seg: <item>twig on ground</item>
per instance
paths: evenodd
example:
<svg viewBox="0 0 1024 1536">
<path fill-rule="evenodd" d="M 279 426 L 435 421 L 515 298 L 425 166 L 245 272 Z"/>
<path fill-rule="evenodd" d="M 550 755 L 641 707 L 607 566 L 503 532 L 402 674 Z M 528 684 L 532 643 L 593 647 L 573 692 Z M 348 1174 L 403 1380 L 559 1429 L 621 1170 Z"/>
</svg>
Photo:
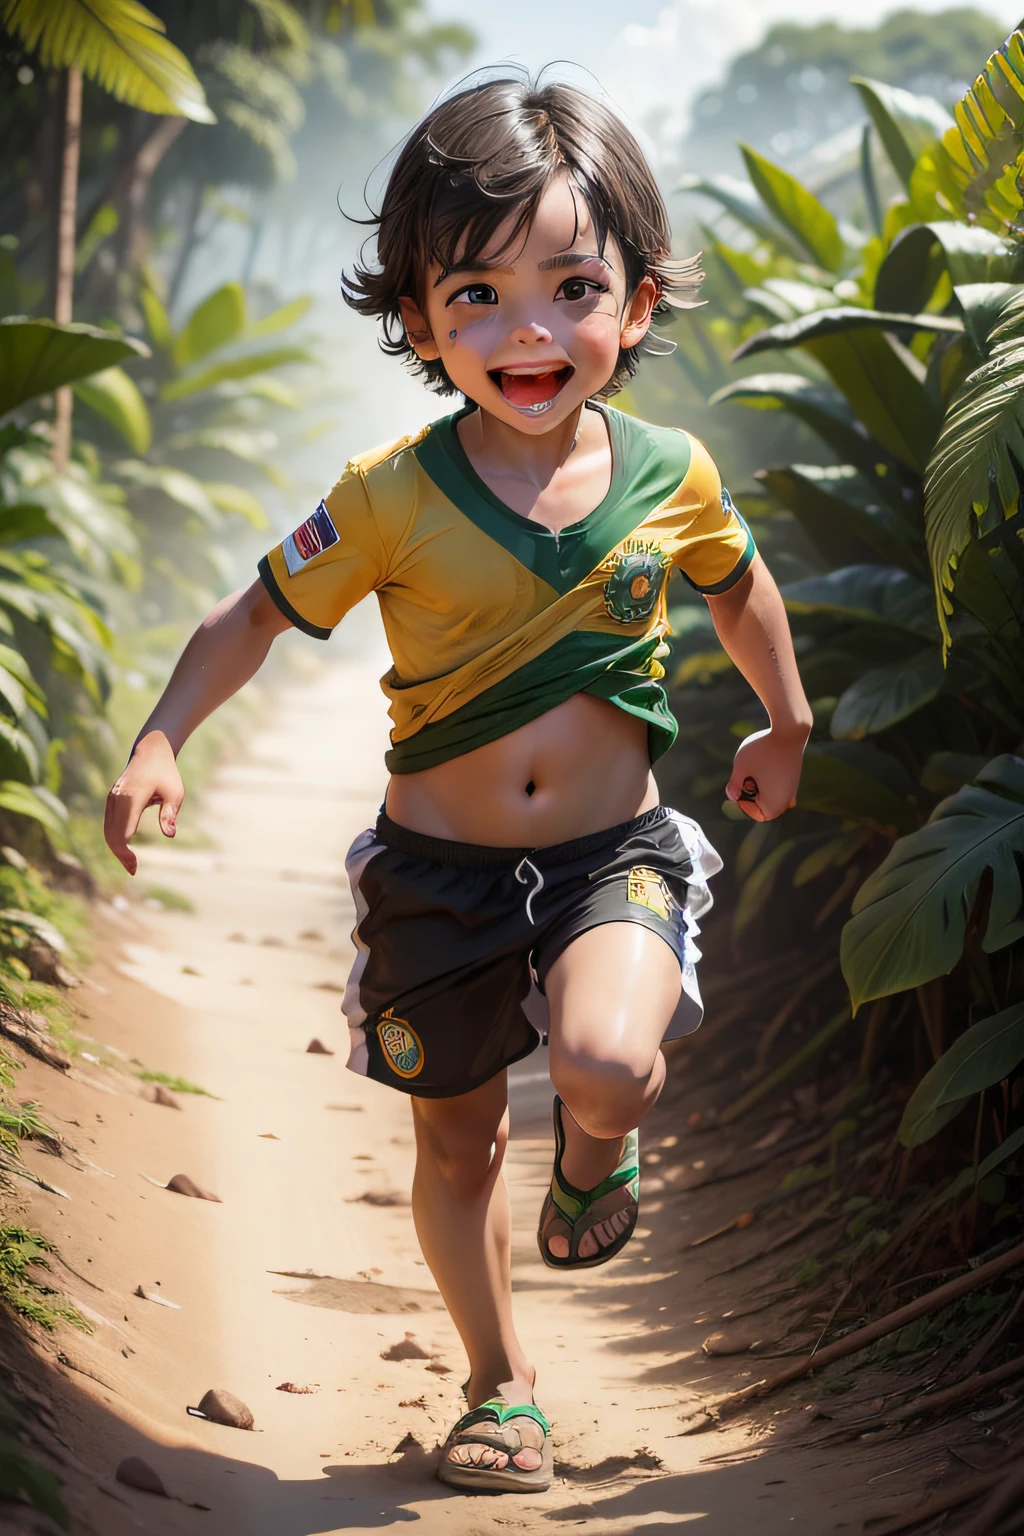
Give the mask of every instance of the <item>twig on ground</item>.
<svg viewBox="0 0 1024 1536">
<path fill-rule="evenodd" d="M 892 1518 L 884 1517 L 866 1520 L 864 1529 L 868 1536 L 898 1536 L 914 1527 L 961 1507 L 995 1487 L 1006 1478 L 1006 1467 L 964 1481 L 914 1509 Z"/>
<path fill-rule="evenodd" d="M 847 1335 L 797 1364 L 730 1394 L 703 1409 L 704 1423 L 694 1423 L 694 1431 L 706 1426 L 715 1418 L 732 1414 L 751 1400 L 762 1397 L 840 1359 L 844 1359 L 913 1322 L 934 1312 L 1007 1273 L 1024 1262 L 1024 1243 L 1004 1254 Z"/>
<path fill-rule="evenodd" d="M 965 1358 L 963 1365 L 963 1377 L 968 1377 L 979 1369 L 985 1358 L 1003 1335 L 1012 1325 L 1024 1304 L 1024 1288 L 1022 1288 L 1012 1306 L 1006 1309 Z"/>
<path fill-rule="evenodd" d="M 1019 1467 L 996 1486 L 978 1514 L 962 1528 L 961 1536 L 987 1536 L 993 1531 L 1003 1515 L 1013 1511 L 1024 1497 L 1024 1468 Z"/>
</svg>

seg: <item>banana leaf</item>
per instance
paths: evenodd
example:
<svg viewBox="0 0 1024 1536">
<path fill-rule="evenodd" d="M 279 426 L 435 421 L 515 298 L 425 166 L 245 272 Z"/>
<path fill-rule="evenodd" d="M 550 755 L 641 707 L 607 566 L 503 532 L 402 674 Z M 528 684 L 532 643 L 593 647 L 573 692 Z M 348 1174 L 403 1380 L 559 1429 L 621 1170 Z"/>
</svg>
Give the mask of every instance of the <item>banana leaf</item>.
<svg viewBox="0 0 1024 1536">
<path fill-rule="evenodd" d="M 829 563 L 846 566 L 881 560 L 916 572 L 925 568 L 920 541 L 906 521 L 889 506 L 883 505 L 875 488 L 877 481 L 868 481 L 850 465 L 792 465 L 758 472 L 755 476 L 795 518 L 811 541 Z"/>
<path fill-rule="evenodd" d="M 836 817 L 843 821 L 861 823 L 892 838 L 910 829 L 918 819 L 907 797 L 913 786 L 895 759 L 866 743 L 838 742 L 811 746 L 806 750 L 797 799 L 797 807 Z"/>
<path fill-rule="evenodd" d="M 238 381 L 274 368 L 296 363 L 309 363 L 315 360 L 307 349 L 300 347 L 282 347 L 215 363 L 196 373 L 173 379 L 163 385 L 160 392 L 165 401 L 175 401 L 227 381 Z"/>
<path fill-rule="evenodd" d="M 893 168 L 909 192 L 914 168 L 922 152 L 935 145 L 953 125 L 953 120 L 939 102 L 932 97 L 916 95 L 908 91 L 867 77 L 855 76 L 850 82 L 856 87 L 878 133 Z"/>
<path fill-rule="evenodd" d="M 303 295 L 278 308 L 259 321 L 249 325 L 246 336 L 250 339 L 258 339 L 290 327 L 305 315 L 312 303 L 312 295 Z"/>
<path fill-rule="evenodd" d="M 132 355 L 149 356 L 149 348 L 134 338 L 81 323 L 59 325 L 50 319 L 11 316 L 0 319 L 0 416 L 31 399 L 105 369 Z"/>
<path fill-rule="evenodd" d="M 78 381 L 73 387 L 76 397 L 110 424 L 136 454 L 144 455 L 148 452 L 152 439 L 152 424 L 146 403 L 134 380 L 119 367 L 112 367 Z"/>
<path fill-rule="evenodd" d="M 939 696 L 947 681 L 940 651 L 934 646 L 898 660 L 886 666 L 865 672 L 840 697 L 832 716 L 830 730 L 834 739 L 859 741 L 882 732 L 912 715 Z"/>
<path fill-rule="evenodd" d="M 964 284 L 1010 282 L 1020 273 L 1024 258 L 1019 247 L 986 229 L 948 220 L 915 225 L 897 235 L 876 276 L 874 296 L 877 309 L 914 312 L 923 309 L 929 300 L 941 275 L 946 272 L 954 286 Z"/>
<path fill-rule="evenodd" d="M 241 337 L 247 326 L 247 316 L 244 290 L 238 282 L 228 282 L 208 296 L 193 312 L 173 343 L 172 356 L 176 368 L 182 368 L 202 360 L 221 347 Z"/>
<path fill-rule="evenodd" d="M 914 333 L 918 331 L 957 334 L 963 331 L 963 323 L 955 317 L 929 314 L 875 310 L 850 306 L 839 306 L 830 309 L 816 310 L 757 334 L 739 347 L 733 354 L 734 362 L 764 351 L 804 346 L 824 338 L 861 330 Z"/>
<path fill-rule="evenodd" d="M 745 144 L 739 145 L 751 181 L 762 202 L 776 220 L 785 227 L 818 266 L 832 272 L 839 272 L 844 260 L 845 246 L 834 215 L 795 177 Z"/>
<path fill-rule="evenodd" d="M 1024 1002 L 1016 1004 L 969 1027 L 924 1076 L 907 1104 L 899 1128 L 899 1139 L 906 1148 L 921 1145 L 960 1111 L 971 1097 L 999 1083 L 1024 1061 Z"/>
<path fill-rule="evenodd" d="M 1024 284 L 1000 281 L 964 283 L 955 286 L 954 294 L 963 314 L 966 335 L 983 361 L 986 358 L 994 341 L 1006 340 L 1024 333 Z"/>
<path fill-rule="evenodd" d="M 31 786 L 15 780 L 0 781 L 0 811 L 26 817 L 39 823 L 58 843 L 63 841 L 67 811 L 58 799 L 38 786 Z"/>
<path fill-rule="evenodd" d="M 714 393 L 709 400 L 710 405 L 734 403 L 760 410 L 785 410 L 808 426 L 831 448 L 842 462 L 854 466 L 867 478 L 890 505 L 906 505 L 902 493 L 905 477 L 896 467 L 897 463 L 863 429 L 843 395 L 831 385 L 797 374 L 778 373 L 749 375 L 733 381 Z M 878 474 L 880 464 L 885 473 Z"/>
<path fill-rule="evenodd" d="M 129 484 L 141 490 L 156 490 L 181 507 L 194 514 L 211 530 L 219 529 L 220 523 L 216 507 L 202 483 L 193 476 L 179 469 L 163 465 L 155 465 L 136 460 L 121 460 L 111 465 L 111 470 Z"/>
<path fill-rule="evenodd" d="M 982 941 L 986 952 L 997 951 L 1024 935 L 1024 761 L 1009 754 L 993 759 L 974 781 L 940 804 L 926 825 L 900 839 L 858 892 L 841 939 L 841 963 L 855 1010 L 863 1002 L 910 988 L 949 973 L 962 955 L 967 922 L 975 907 L 985 870 L 992 872 L 992 896 Z"/>
<path fill-rule="evenodd" d="M 751 185 L 734 177 L 723 174 L 706 177 L 687 173 L 676 186 L 676 190 L 697 193 L 717 201 L 724 211 L 758 237 L 797 259 L 801 259 L 802 251 L 781 226 L 766 216 L 764 207 Z"/>
</svg>

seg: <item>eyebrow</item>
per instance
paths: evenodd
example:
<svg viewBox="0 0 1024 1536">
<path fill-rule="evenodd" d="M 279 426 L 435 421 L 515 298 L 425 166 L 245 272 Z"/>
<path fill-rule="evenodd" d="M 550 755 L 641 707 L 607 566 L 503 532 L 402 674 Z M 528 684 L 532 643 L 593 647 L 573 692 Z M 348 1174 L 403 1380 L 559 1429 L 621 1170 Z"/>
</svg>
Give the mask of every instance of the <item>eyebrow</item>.
<svg viewBox="0 0 1024 1536">
<path fill-rule="evenodd" d="M 589 261 L 596 261 L 611 271 L 610 265 L 604 257 L 597 253 L 591 252 L 565 252 L 538 263 L 538 270 L 543 271 L 573 266 Z"/>
<path fill-rule="evenodd" d="M 594 252 L 564 252 L 542 261 L 538 263 L 538 271 L 545 271 L 574 266 L 590 261 L 598 262 L 610 271 L 613 269 L 605 258 Z M 477 261 L 469 261 L 462 263 L 457 263 L 445 269 L 435 280 L 434 287 L 438 287 L 452 276 L 468 273 L 500 273 L 506 275 L 514 275 L 514 268 L 506 266 L 493 266 Z"/>
</svg>

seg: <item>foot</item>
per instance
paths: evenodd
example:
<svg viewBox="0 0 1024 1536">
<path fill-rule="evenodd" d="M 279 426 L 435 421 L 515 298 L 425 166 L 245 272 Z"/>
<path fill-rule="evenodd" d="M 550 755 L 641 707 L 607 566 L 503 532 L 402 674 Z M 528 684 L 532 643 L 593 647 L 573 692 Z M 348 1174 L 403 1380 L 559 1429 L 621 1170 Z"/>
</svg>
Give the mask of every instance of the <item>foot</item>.
<svg viewBox="0 0 1024 1536">
<path fill-rule="evenodd" d="M 583 1131 L 557 1095 L 552 1106 L 556 1146 L 551 1188 L 544 1200 L 538 1228 L 538 1239 L 544 1261 L 556 1267 L 593 1266 L 614 1257 L 628 1242 L 637 1221 L 638 1208 L 637 1132 L 615 1139 L 596 1138 Z"/>
<path fill-rule="evenodd" d="M 456 1426 L 449 1441 L 445 1460 L 452 1465 L 501 1472 L 510 1466 L 524 1473 L 536 1473 L 542 1468 L 546 1431 L 538 1420 L 527 1415 L 514 1415 L 496 1421 L 495 1416 L 461 1430 Z M 533 1403 L 533 1381 L 510 1382 L 502 1384 L 486 1399 L 473 1392 L 471 1378 L 464 1387 L 467 1401 L 477 1407 L 487 1403 L 510 1404 Z M 474 1428 L 479 1432 L 481 1440 L 474 1439 Z M 505 1449 L 499 1449 L 497 1442 L 505 1442 Z"/>
</svg>

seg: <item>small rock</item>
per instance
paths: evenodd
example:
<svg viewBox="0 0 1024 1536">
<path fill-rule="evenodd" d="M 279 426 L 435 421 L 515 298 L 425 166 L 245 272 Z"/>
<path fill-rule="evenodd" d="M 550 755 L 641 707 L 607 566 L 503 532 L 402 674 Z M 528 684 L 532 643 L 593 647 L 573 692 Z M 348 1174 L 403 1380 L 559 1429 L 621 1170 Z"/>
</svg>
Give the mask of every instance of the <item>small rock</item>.
<svg viewBox="0 0 1024 1536">
<path fill-rule="evenodd" d="M 257 1133 L 259 1139 L 266 1139 L 281 1140 L 275 1133 L 271 1133 Z"/>
<path fill-rule="evenodd" d="M 288 1381 L 278 1384 L 276 1390 L 299 1395 L 309 1395 L 317 1393 L 320 1389 L 320 1384 L 313 1384 L 304 1386 L 300 1386 Z"/>
<path fill-rule="evenodd" d="M 136 1288 L 134 1293 L 137 1297 L 167 1308 L 171 1308 L 177 1310 L 181 1310 L 180 1304 L 175 1303 L 167 1298 L 145 1289 L 140 1283 Z"/>
<path fill-rule="evenodd" d="M 324 935 L 316 929 L 307 929 L 299 934 L 299 938 L 307 941 L 322 942 L 324 939 Z"/>
<path fill-rule="evenodd" d="M 197 968 L 187 965 L 183 965 L 181 968 L 181 973 L 185 975 L 199 977 L 203 975 Z"/>
<path fill-rule="evenodd" d="M 311 1054 L 320 1054 L 329 1056 L 333 1056 L 335 1053 L 323 1044 L 318 1037 L 314 1037 L 307 1046 L 306 1053 Z"/>
<path fill-rule="evenodd" d="M 261 946 L 268 947 L 284 947 L 283 940 L 276 936 L 266 936 L 259 941 Z"/>
<path fill-rule="evenodd" d="M 198 1406 L 200 1411 L 207 1419 L 219 1424 L 243 1430 L 253 1430 L 254 1418 L 250 1409 L 239 1399 L 229 1392 L 222 1389 L 211 1389 L 205 1393 Z"/>
<path fill-rule="evenodd" d="M 313 984 L 313 989 L 338 994 L 344 994 L 346 989 L 344 985 L 333 981 L 324 981 L 324 982 Z"/>
<path fill-rule="evenodd" d="M 163 1084 L 158 1083 L 153 1085 L 150 1095 L 151 1102 L 162 1106 L 180 1110 L 181 1106 L 176 1098 Z"/>
<path fill-rule="evenodd" d="M 228 935 L 228 942 L 239 943 L 248 943 L 247 935 L 239 932 Z"/>
<path fill-rule="evenodd" d="M 201 1188 L 186 1174 L 176 1174 L 170 1179 L 165 1187 L 170 1191 L 186 1196 L 218 1203 L 222 1203 L 221 1198 Z"/>
<path fill-rule="evenodd" d="M 730 1331 L 717 1331 L 704 1340 L 702 1346 L 704 1353 L 711 1357 L 729 1356 L 745 1353 L 755 1348 L 763 1342 L 759 1334 L 750 1330 L 735 1329 Z"/>
<path fill-rule="evenodd" d="M 423 1360 L 432 1359 L 430 1353 L 417 1342 L 412 1332 L 406 1332 L 404 1339 L 394 1344 L 380 1354 L 380 1358 L 389 1361 L 401 1361 L 414 1359 Z"/>
<path fill-rule="evenodd" d="M 451 1373 L 453 1369 L 437 1359 L 431 1361 L 426 1367 L 427 1370 L 438 1375 L 443 1376 Z"/>
<path fill-rule="evenodd" d="M 117 1481 L 131 1488 L 166 1498 L 170 1497 L 158 1473 L 144 1460 L 134 1455 L 121 1460 L 114 1475 Z"/>
</svg>

